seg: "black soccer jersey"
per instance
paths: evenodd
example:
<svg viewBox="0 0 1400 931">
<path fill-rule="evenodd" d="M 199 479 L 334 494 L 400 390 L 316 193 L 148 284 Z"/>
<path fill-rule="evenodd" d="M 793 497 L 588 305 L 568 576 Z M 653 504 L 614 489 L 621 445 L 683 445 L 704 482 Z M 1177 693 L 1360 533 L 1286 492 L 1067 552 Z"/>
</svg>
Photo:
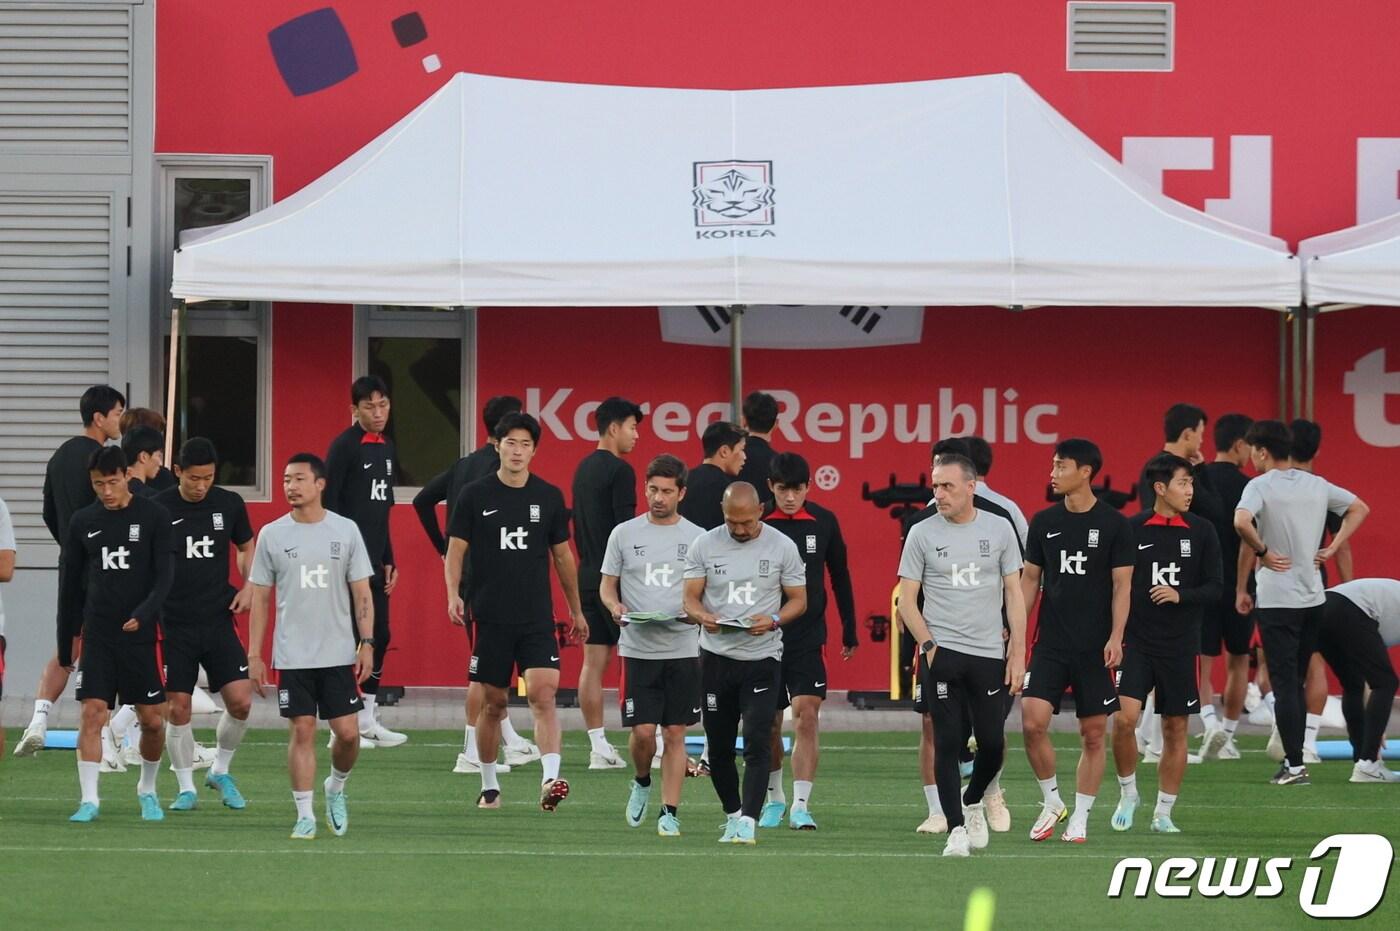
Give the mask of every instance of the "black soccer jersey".
<svg viewBox="0 0 1400 931">
<path fill-rule="evenodd" d="M 1217 535 L 1210 521 L 1191 513 L 1168 519 L 1147 510 L 1128 519 L 1133 531 L 1136 560 L 1133 577 L 1130 613 L 1124 642 L 1148 654 L 1167 656 L 1194 656 L 1200 651 L 1202 618 L 1206 608 L 1219 602 L 1222 590 L 1222 560 Z M 1176 589 L 1180 603 L 1153 604 L 1149 591 L 1161 584 Z"/>
<path fill-rule="evenodd" d="M 499 454 L 495 446 L 488 442 L 469 454 L 460 458 L 453 466 L 431 479 L 413 499 L 413 506 L 428 538 L 440 555 L 446 554 L 446 540 L 437 518 L 436 505 L 442 502 L 446 503 L 446 518 L 449 523 L 460 492 L 466 485 L 497 471 L 500 465 Z"/>
<path fill-rule="evenodd" d="M 68 439 L 54 452 L 47 464 L 42 493 L 43 501 L 42 509 L 44 522 L 55 542 L 62 548 L 73 516 L 79 510 L 96 500 L 88 469 L 88 462 L 92 454 L 101 448 L 102 444 L 84 434 Z"/>
<path fill-rule="evenodd" d="M 724 523 L 722 508 L 723 493 L 735 479 L 717 466 L 703 462 L 690 470 L 687 480 L 686 494 L 679 504 L 679 511 L 682 516 L 706 530 L 714 529 Z"/>
<path fill-rule="evenodd" d="M 579 558 L 579 585 L 581 592 L 597 592 L 601 583 L 601 568 L 609 536 L 615 526 L 636 516 L 637 504 L 636 473 L 625 460 L 605 450 L 599 449 L 592 452 L 579 463 L 573 479 L 572 494 L 572 513 L 575 541 Z"/>
<path fill-rule="evenodd" d="M 842 625 L 842 641 L 844 646 L 858 645 L 852 585 L 847 559 L 847 550 L 837 518 L 830 510 L 809 501 L 791 517 L 773 507 L 765 516 L 764 521 L 793 541 L 806 567 L 807 610 L 800 618 L 783 625 L 782 632 L 785 653 L 789 655 L 825 644 L 827 637 L 826 609 L 827 605 L 826 582 L 829 575 Z"/>
<path fill-rule="evenodd" d="M 382 434 L 369 433 L 356 423 L 340 434 L 332 443 L 326 458 L 327 478 L 323 501 L 325 508 L 353 520 L 360 530 L 369 556 L 377 574 L 384 565 L 394 565 L 394 559 L 390 537 L 389 519 L 394 500 L 394 472 L 396 457 L 394 445 Z"/>
<path fill-rule="evenodd" d="M 1112 631 L 1112 569 L 1133 566 L 1136 559 L 1131 528 L 1124 516 L 1100 500 L 1084 513 L 1070 512 L 1063 501 L 1034 515 L 1028 531 L 1026 562 L 1042 568 L 1042 588 L 1036 644 L 1064 652 L 1096 652 L 1102 650 Z"/>
<path fill-rule="evenodd" d="M 229 605 L 237 592 L 230 583 L 230 544 L 241 546 L 254 538 L 244 501 L 237 493 L 216 486 L 210 488 L 205 498 L 198 503 L 186 501 L 176 487 L 160 493 L 154 500 L 169 511 L 175 562 L 174 578 L 163 609 L 161 622 L 163 627 L 225 623 L 229 614 Z"/>
<path fill-rule="evenodd" d="M 495 474 L 464 487 L 454 508 L 447 534 L 468 542 L 467 558 L 472 579 L 471 610 L 476 620 L 483 623 L 527 625 L 551 624 L 553 616 L 549 571 L 551 546 L 568 541 L 568 514 L 560 489 L 532 474 L 521 489 L 505 485 Z"/>
<path fill-rule="evenodd" d="M 1215 462 L 1205 464 L 1201 467 L 1221 501 L 1221 517 L 1211 520 L 1216 532 L 1222 559 L 1223 579 L 1229 596 L 1232 600 L 1237 576 L 1237 560 L 1239 551 L 1240 539 L 1233 525 L 1234 514 L 1249 478 L 1240 468 L 1229 462 Z"/>
<path fill-rule="evenodd" d="M 72 637 L 79 635 L 111 642 L 134 643 L 153 642 L 156 638 L 156 620 L 172 581 L 172 564 L 170 514 L 152 499 L 133 496 L 125 508 L 110 511 L 97 501 L 74 514 L 64 546 L 64 585 L 60 595 L 59 659 L 67 658 Z M 122 627 L 132 617 L 139 621 L 138 631 L 123 632 Z"/>
</svg>

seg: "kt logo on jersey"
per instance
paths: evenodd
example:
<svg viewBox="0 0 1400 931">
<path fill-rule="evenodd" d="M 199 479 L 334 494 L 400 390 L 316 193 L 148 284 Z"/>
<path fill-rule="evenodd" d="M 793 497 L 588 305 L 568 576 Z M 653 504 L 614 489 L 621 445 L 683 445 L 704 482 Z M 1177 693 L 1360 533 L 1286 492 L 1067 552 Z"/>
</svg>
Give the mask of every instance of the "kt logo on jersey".
<svg viewBox="0 0 1400 931">
<path fill-rule="evenodd" d="M 715 161 L 693 163 L 693 196 L 694 222 L 697 227 L 772 226 L 775 220 L 773 174 L 772 161 Z"/>
</svg>

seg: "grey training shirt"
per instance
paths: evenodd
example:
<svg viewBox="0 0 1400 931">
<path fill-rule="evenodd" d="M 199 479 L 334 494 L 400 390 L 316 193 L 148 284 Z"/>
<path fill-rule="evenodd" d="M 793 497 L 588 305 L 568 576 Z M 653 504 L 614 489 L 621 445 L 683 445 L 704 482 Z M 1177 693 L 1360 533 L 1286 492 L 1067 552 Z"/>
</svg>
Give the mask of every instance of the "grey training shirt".
<svg viewBox="0 0 1400 931">
<path fill-rule="evenodd" d="M 674 525 L 655 524 L 647 513 L 614 526 L 607 541 L 601 568 L 602 575 L 618 577 L 621 603 L 629 612 L 683 614 L 683 582 L 689 546 L 704 530 L 682 517 Z M 618 653 L 624 657 L 656 660 L 698 657 L 699 627 L 683 621 L 652 621 L 621 627 Z"/>
<path fill-rule="evenodd" d="M 273 665 L 279 669 L 305 669 L 353 665 L 356 659 L 358 634 L 354 622 L 349 583 L 369 578 L 374 571 L 356 523 L 329 510 L 322 521 L 302 524 L 288 514 L 265 526 L 259 534 L 249 580 L 257 585 L 276 587 L 276 610 Z"/>
<path fill-rule="evenodd" d="M 920 582 L 924 596 L 923 617 L 936 643 L 956 652 L 993 659 L 1004 658 L 1002 614 L 1004 577 L 1015 573 L 1023 566 L 1013 525 L 1001 517 L 978 510 L 971 522 L 955 524 L 940 514 L 915 524 L 906 540 L 899 567 L 899 578 Z"/>
<path fill-rule="evenodd" d="M 1328 511 L 1343 514 L 1357 496 L 1315 475 L 1298 469 L 1275 469 L 1253 478 L 1245 487 L 1237 507 L 1254 516 L 1261 537 L 1268 548 L 1289 558 L 1292 564 L 1286 572 L 1277 572 L 1260 565 L 1256 571 L 1256 603 L 1259 608 L 1305 608 L 1324 604 L 1325 596 L 1322 580 L 1314 560 L 1324 533 Z"/>
<path fill-rule="evenodd" d="M 795 544 L 781 532 L 761 523 L 758 535 L 747 542 L 735 541 L 726 524 L 703 533 L 688 548 L 685 579 L 706 579 L 702 602 L 705 609 L 720 619 L 778 614 L 781 606 L 783 586 L 806 588 L 805 566 Z M 755 636 L 743 630 L 723 629 L 717 635 L 701 630 L 700 645 L 706 651 L 742 660 L 781 659 L 783 647 L 781 633 L 776 631 Z"/>
<path fill-rule="evenodd" d="M 1348 599 L 1369 617 L 1377 622 L 1383 642 L 1389 647 L 1400 645 L 1400 581 L 1386 578 L 1364 578 L 1338 584 L 1329 590 Z"/>
</svg>

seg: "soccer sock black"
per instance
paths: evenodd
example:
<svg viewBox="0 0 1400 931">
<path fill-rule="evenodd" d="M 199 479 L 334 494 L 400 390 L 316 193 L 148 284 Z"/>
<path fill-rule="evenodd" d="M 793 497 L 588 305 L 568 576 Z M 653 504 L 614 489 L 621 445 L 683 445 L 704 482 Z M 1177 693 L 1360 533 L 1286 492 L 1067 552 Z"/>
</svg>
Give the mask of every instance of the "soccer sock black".
<svg viewBox="0 0 1400 931">
<path fill-rule="evenodd" d="M 678 806 L 667 805 L 663 804 L 661 812 L 662 816 L 669 814 L 669 815 L 676 816 L 678 812 Z"/>
<path fill-rule="evenodd" d="M 643 776 L 635 776 L 634 779 L 638 785 L 644 788 L 650 788 L 652 781 L 650 774 Z"/>
</svg>

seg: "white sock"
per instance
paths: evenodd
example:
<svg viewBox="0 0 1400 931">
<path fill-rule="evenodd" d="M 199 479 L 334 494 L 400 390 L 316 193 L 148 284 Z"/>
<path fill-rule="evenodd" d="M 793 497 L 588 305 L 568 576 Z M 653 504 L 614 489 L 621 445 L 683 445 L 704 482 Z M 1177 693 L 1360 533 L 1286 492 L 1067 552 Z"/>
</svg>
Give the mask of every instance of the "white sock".
<svg viewBox="0 0 1400 931">
<path fill-rule="evenodd" d="M 923 789 L 928 807 L 930 817 L 943 814 L 941 803 L 936 785 L 925 785 Z"/>
<path fill-rule="evenodd" d="M 469 762 L 479 763 L 480 762 L 476 739 L 476 727 L 469 725 L 465 726 L 464 747 L 464 752 Z"/>
<path fill-rule="evenodd" d="M 774 802 L 786 803 L 786 798 L 783 786 L 783 771 L 781 767 L 775 770 L 770 770 L 767 792 L 767 801 Z"/>
<path fill-rule="evenodd" d="M 1178 796 L 1159 791 L 1157 797 L 1157 801 L 1154 815 L 1158 817 L 1167 817 L 1169 819 Z"/>
<path fill-rule="evenodd" d="M 96 805 L 100 805 L 98 790 L 100 763 L 94 762 L 88 762 L 78 759 L 77 764 L 81 795 L 81 802 Z"/>
<path fill-rule="evenodd" d="M 1306 716 L 1304 743 L 1304 748 L 1316 752 L 1317 750 L 1317 741 L 1322 719 L 1321 715 L 1316 715 L 1309 712 Z"/>
<path fill-rule="evenodd" d="M 1203 725 L 1207 730 L 1212 729 L 1218 726 L 1216 710 L 1213 704 L 1203 704 L 1200 710 L 1200 717 Z"/>
<path fill-rule="evenodd" d="M 496 768 L 497 764 L 494 762 L 480 764 L 481 776 L 481 787 L 483 792 L 493 790 L 499 791 L 499 785 Z"/>
<path fill-rule="evenodd" d="M 52 706 L 52 702 L 42 699 L 37 699 L 34 703 L 34 710 L 29 727 L 34 727 L 47 728 L 48 716 Z"/>
<path fill-rule="evenodd" d="M 182 769 L 192 771 L 194 764 L 194 739 L 191 724 L 177 725 L 172 723 L 167 725 L 167 737 L 166 742 L 172 765 L 178 771 Z"/>
<path fill-rule="evenodd" d="M 515 747 L 526 742 L 524 740 L 514 728 L 508 716 L 501 718 L 500 725 L 500 732 L 502 741 L 506 746 Z"/>
<path fill-rule="evenodd" d="M 1092 807 L 1096 797 L 1076 792 L 1076 801 L 1075 808 L 1070 817 L 1066 832 L 1071 836 L 1084 836 L 1087 832 L 1087 824 Z"/>
<path fill-rule="evenodd" d="M 1263 700 L 1271 713 L 1275 711 L 1275 698 L 1274 693 L 1271 691 L 1263 695 Z"/>
<path fill-rule="evenodd" d="M 298 820 L 314 820 L 313 805 L 313 791 L 293 791 L 292 795 L 296 807 Z"/>
<path fill-rule="evenodd" d="M 196 792 L 193 776 L 193 768 L 175 768 L 174 771 L 177 779 L 178 789 L 180 793 L 188 792 L 192 793 Z"/>
<path fill-rule="evenodd" d="M 1231 738 L 1235 736 L 1239 721 L 1238 719 L 1222 718 L 1222 725 L 1226 734 Z"/>
<path fill-rule="evenodd" d="M 561 755 L 558 753 L 544 753 L 541 758 L 542 770 L 542 782 L 548 782 L 558 778 L 561 764 Z"/>
<path fill-rule="evenodd" d="M 1001 773 L 1000 769 L 989 782 L 984 792 L 984 797 L 988 795 L 994 795 L 1000 793 L 1000 785 L 999 781 Z"/>
<path fill-rule="evenodd" d="M 1160 756 L 1163 751 L 1163 736 L 1161 726 L 1161 716 L 1156 714 L 1154 710 L 1148 723 L 1149 731 L 1149 751 Z"/>
<path fill-rule="evenodd" d="M 1038 779 L 1037 781 L 1042 791 L 1044 804 L 1054 808 L 1064 808 L 1065 806 L 1058 789 L 1057 778 L 1053 776 L 1047 779 Z"/>
<path fill-rule="evenodd" d="M 159 758 L 153 761 L 146 760 L 143 756 L 140 767 L 140 775 L 137 788 L 138 795 L 155 794 L 157 789 L 156 782 L 161 760 Z"/>
<path fill-rule="evenodd" d="M 1135 772 L 1125 776 L 1118 776 L 1117 779 L 1121 792 L 1123 798 L 1134 798 L 1138 797 L 1138 791 L 1136 783 L 1136 777 Z"/>
<path fill-rule="evenodd" d="M 362 697 L 362 707 L 358 714 L 358 724 L 362 733 L 372 729 L 375 721 L 375 710 L 377 698 L 374 694 L 364 693 Z"/>
<path fill-rule="evenodd" d="M 328 793 L 341 793 L 345 791 L 345 787 L 350 773 L 341 771 L 332 766 L 330 776 L 326 779 L 325 788 Z"/>
<path fill-rule="evenodd" d="M 812 781 L 794 780 L 794 797 L 792 808 L 794 811 L 807 809 L 813 787 Z"/>
<path fill-rule="evenodd" d="M 123 742 L 131 725 L 136 721 L 136 713 L 133 705 L 123 705 L 111 716 L 110 725 L 115 739 L 119 745 Z"/>
<path fill-rule="evenodd" d="M 248 721 L 235 718 L 227 711 L 223 711 L 216 729 L 216 759 L 210 770 L 210 775 L 223 775 L 228 773 L 234 755 L 240 745 L 248 727 Z"/>
<path fill-rule="evenodd" d="M 609 752 L 609 747 L 605 735 L 605 728 L 599 727 L 597 728 L 588 729 L 587 733 L 590 743 L 592 751 L 598 753 L 607 755 Z"/>
</svg>

